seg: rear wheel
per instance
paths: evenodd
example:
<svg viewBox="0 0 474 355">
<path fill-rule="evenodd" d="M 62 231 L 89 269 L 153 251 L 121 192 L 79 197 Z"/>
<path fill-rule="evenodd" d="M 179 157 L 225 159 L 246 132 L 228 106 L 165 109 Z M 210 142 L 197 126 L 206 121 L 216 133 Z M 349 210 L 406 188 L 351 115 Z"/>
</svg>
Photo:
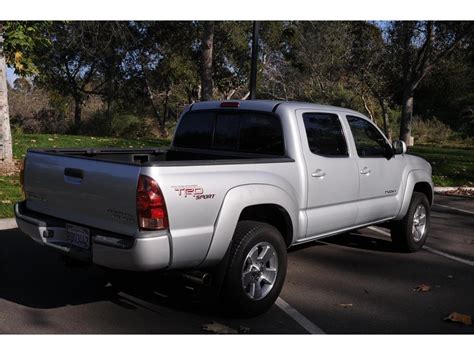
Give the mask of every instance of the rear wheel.
<svg viewBox="0 0 474 355">
<path fill-rule="evenodd" d="M 254 221 L 240 221 L 237 226 L 230 251 L 225 279 L 223 284 L 222 301 L 226 307 L 226 311 L 234 315 L 243 316 L 253 316 L 263 313 L 275 302 L 282 288 L 286 274 L 287 260 L 286 245 L 280 232 L 274 227 L 268 224 Z"/>
<path fill-rule="evenodd" d="M 427 238 L 429 226 L 430 214 L 430 205 L 428 199 L 425 194 L 418 192 L 414 192 L 412 196 L 411 202 L 406 215 L 402 220 L 394 222 L 391 229 L 391 238 L 395 245 L 400 249 L 407 252 L 415 252 L 422 248 Z"/>
</svg>

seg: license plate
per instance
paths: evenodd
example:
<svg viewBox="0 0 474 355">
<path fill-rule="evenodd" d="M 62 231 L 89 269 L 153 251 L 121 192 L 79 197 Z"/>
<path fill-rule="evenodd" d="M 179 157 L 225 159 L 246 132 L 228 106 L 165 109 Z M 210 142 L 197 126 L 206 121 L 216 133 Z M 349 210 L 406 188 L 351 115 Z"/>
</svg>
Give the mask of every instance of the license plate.
<svg viewBox="0 0 474 355">
<path fill-rule="evenodd" d="M 66 236 L 67 242 L 72 245 L 85 249 L 89 249 L 90 243 L 90 232 L 88 228 L 81 227 L 69 224 L 66 224 L 66 232 L 67 230 Z"/>
</svg>

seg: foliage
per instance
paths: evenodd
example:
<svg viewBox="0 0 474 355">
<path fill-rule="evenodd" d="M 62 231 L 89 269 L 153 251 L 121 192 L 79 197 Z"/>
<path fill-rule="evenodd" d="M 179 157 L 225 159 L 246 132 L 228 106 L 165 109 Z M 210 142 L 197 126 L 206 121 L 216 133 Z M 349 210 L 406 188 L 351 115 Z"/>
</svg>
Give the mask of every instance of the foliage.
<svg viewBox="0 0 474 355">
<path fill-rule="evenodd" d="M 146 135 L 146 127 L 143 127 L 143 122 L 137 116 L 129 114 L 112 114 L 110 118 L 106 111 L 98 111 L 87 121 L 82 123 L 78 130 L 83 134 L 91 134 L 101 136 L 123 137 L 132 138 Z"/>
<path fill-rule="evenodd" d="M 348 107 L 364 113 L 382 127 L 385 123 L 395 135 L 399 131 L 400 117 L 391 117 L 396 110 L 403 115 L 404 91 L 409 82 L 417 85 L 413 113 L 426 121 L 435 117 L 453 130 L 469 135 L 474 133 L 473 109 L 474 105 L 474 55 L 472 49 L 472 24 L 468 22 L 402 22 L 262 21 L 260 30 L 257 98 L 307 101 Z M 34 80 L 17 80 L 12 91 L 15 99 L 12 103 L 12 121 L 19 122 L 35 116 L 32 111 L 55 110 L 63 116 L 71 132 L 89 132 L 93 134 L 110 134 L 107 125 L 127 121 L 115 117 L 132 115 L 142 122 L 154 120 L 157 134 L 166 137 L 185 106 L 200 100 L 200 81 L 203 21 L 141 21 L 73 22 L 7 22 L 7 45 L 11 66 L 15 63 L 15 53 L 21 48 L 22 74 L 34 73 Z M 214 90 L 211 97 L 221 100 L 246 98 L 248 92 L 252 23 L 248 21 L 216 21 L 214 31 L 212 78 Z M 31 107 L 21 104 L 20 98 L 32 103 Z M 34 101 L 39 89 L 43 99 Z"/>
<path fill-rule="evenodd" d="M 38 74 L 39 70 L 38 65 L 41 59 L 35 56 L 35 52 L 39 49 L 49 48 L 50 40 L 49 36 L 44 36 L 44 32 L 51 26 L 51 22 L 47 21 L 24 22 L 22 21 L 5 21 L 3 27 L 5 40 L 4 49 L 7 63 L 12 66 L 17 74 L 22 75 L 33 75 Z"/>
<path fill-rule="evenodd" d="M 413 120 L 412 129 L 413 133 L 416 138 L 416 143 L 429 143 L 446 144 L 450 139 L 453 135 L 453 131 L 446 125 L 444 124 L 436 118 L 428 119 L 423 119 L 417 116 L 415 116 Z"/>
</svg>

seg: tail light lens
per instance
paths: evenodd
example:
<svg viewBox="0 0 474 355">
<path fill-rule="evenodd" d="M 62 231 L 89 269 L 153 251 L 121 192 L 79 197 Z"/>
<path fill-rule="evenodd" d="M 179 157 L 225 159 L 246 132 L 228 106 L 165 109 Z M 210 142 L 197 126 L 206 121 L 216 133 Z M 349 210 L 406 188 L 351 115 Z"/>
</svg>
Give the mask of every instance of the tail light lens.
<svg viewBox="0 0 474 355">
<path fill-rule="evenodd" d="M 140 175 L 138 182 L 136 200 L 138 223 L 139 230 L 160 230 L 167 229 L 169 225 L 164 197 L 156 181 L 150 177 L 144 175 Z"/>
</svg>

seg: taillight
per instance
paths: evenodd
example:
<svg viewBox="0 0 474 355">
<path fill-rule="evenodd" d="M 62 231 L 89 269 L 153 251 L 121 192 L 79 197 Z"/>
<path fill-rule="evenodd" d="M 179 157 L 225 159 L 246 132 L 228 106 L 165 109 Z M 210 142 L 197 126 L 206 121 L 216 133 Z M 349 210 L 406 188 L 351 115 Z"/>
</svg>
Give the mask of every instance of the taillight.
<svg viewBox="0 0 474 355">
<path fill-rule="evenodd" d="M 168 228 L 168 220 L 166 207 L 164 197 L 156 181 L 150 177 L 140 174 L 138 182 L 136 200 L 136 204 L 139 230 L 160 230 Z"/>
<path fill-rule="evenodd" d="M 240 104 L 239 102 L 225 101 L 223 102 L 221 102 L 220 107 L 227 108 L 237 108 L 241 105 Z"/>
</svg>

